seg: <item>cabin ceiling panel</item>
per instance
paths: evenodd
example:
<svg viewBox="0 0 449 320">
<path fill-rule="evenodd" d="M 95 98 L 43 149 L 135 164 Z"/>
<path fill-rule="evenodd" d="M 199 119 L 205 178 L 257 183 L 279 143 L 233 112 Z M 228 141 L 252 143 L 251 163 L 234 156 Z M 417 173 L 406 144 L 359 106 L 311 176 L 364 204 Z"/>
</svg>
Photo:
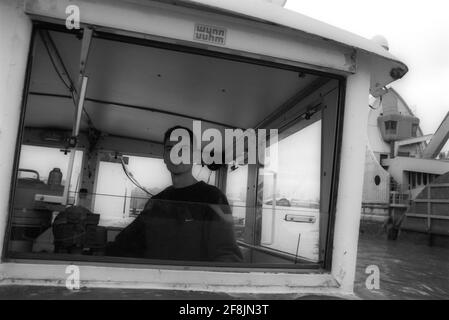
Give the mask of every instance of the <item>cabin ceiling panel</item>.
<svg viewBox="0 0 449 320">
<path fill-rule="evenodd" d="M 159 142 L 163 142 L 163 134 L 170 128 L 174 126 L 179 125 L 193 129 L 191 119 L 153 112 L 149 112 L 144 110 L 124 108 L 119 106 L 99 104 L 88 102 L 85 107 L 97 129 L 108 134 L 145 140 Z M 223 132 L 224 127 L 204 122 L 201 125 L 202 131 L 209 128 L 216 128 Z"/>
<path fill-rule="evenodd" d="M 26 108 L 25 123 L 25 127 L 49 128 L 71 130 L 73 126 L 75 111 L 74 103 L 71 99 L 63 98 L 29 95 Z M 82 121 L 81 126 L 81 130 L 87 129 L 87 125 L 86 121 Z"/>
<path fill-rule="evenodd" d="M 261 116 L 268 114 L 303 87 L 307 82 L 313 80 L 311 75 L 306 81 L 298 77 L 299 73 L 226 60 L 147 47 L 143 47 L 96 39 L 93 46 L 87 69 L 90 80 L 87 96 L 91 97 L 179 113 L 189 114 L 193 117 L 209 119 L 213 121 L 232 124 L 238 127 L 249 127 L 258 121 Z"/>
<path fill-rule="evenodd" d="M 187 53 L 102 39 L 93 38 L 87 64 L 86 74 L 89 78 L 86 98 L 107 102 L 101 108 L 103 117 L 95 119 L 94 124 L 99 127 L 103 119 L 115 118 L 115 113 L 127 113 L 119 108 L 110 108 L 113 103 L 123 104 L 175 113 L 243 128 L 253 127 L 296 93 L 314 81 L 318 76 L 308 75 L 302 78 L 298 72 Z M 38 39 L 35 51 L 35 58 L 30 88 L 31 92 L 69 95 L 69 91 L 63 84 L 54 69 L 42 41 Z M 50 34 L 72 79 L 76 84 L 78 74 L 81 40 L 72 34 L 51 31 Z M 167 123 L 179 124 L 185 121 L 173 116 L 160 117 L 164 124 L 154 123 L 155 113 L 151 112 L 151 117 L 144 117 L 154 127 L 160 126 L 167 127 Z M 60 100 L 49 96 L 44 112 L 61 114 Z M 122 122 L 120 128 L 126 124 L 132 127 L 136 127 L 133 121 L 140 121 L 137 119 Z M 118 129 L 101 124 L 107 133 Z M 136 129 L 132 128 L 127 129 L 123 128 L 123 134 Z M 43 122 L 48 123 L 55 117 L 51 116 Z M 140 131 L 141 139 L 145 138 L 145 133 Z M 46 104 L 39 99 L 39 105 Z M 53 125 L 63 125 L 57 121 Z M 68 99 L 64 104 L 72 103 Z"/>
<path fill-rule="evenodd" d="M 35 39 L 34 58 L 32 66 L 32 69 L 30 85 L 30 92 L 39 92 L 57 94 L 62 94 L 66 95 L 70 93 L 69 89 L 64 84 L 56 72 L 46 48 L 39 34 L 37 34 Z M 50 34 L 53 40 L 61 58 L 68 72 L 68 76 L 76 83 L 79 72 L 81 41 L 75 35 L 50 32 Z M 56 62 L 56 58 L 54 56 L 52 60 Z M 60 38 L 62 34 L 63 39 Z"/>
<path fill-rule="evenodd" d="M 95 126 L 101 131 L 113 135 L 162 142 L 163 134 L 168 128 L 176 125 L 191 126 L 191 120 L 180 118 L 168 115 L 140 110 L 124 108 L 111 105 L 98 104 L 87 102 L 86 109 L 90 115 Z"/>
<path fill-rule="evenodd" d="M 96 129 L 101 131 L 106 134 L 158 142 L 162 142 L 164 132 L 171 127 L 181 125 L 192 129 L 192 119 L 138 109 L 134 109 L 118 106 L 101 104 L 87 101 L 84 106 L 92 121 Z M 25 127 L 32 128 L 49 128 L 65 130 L 71 130 L 73 125 L 74 113 L 75 108 L 72 101 L 68 99 L 59 97 L 50 97 L 31 95 L 28 100 L 25 122 Z M 223 132 L 224 128 L 223 126 L 202 122 L 201 127 L 203 131 L 209 128 L 216 128 Z M 86 118 L 83 114 L 81 125 L 81 130 L 85 131 L 88 127 Z"/>
</svg>

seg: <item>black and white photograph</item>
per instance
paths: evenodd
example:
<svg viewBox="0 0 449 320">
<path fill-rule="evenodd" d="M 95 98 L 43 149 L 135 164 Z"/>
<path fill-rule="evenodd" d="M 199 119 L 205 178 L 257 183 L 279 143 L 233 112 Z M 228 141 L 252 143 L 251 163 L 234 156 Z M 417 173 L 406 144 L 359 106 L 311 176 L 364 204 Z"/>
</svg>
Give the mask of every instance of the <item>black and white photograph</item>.
<svg viewBox="0 0 449 320">
<path fill-rule="evenodd" d="M 145 300 L 175 319 L 278 319 L 279 303 L 294 310 L 309 300 L 449 300 L 449 5 L 447 1 L 361 0 L 0 0 L 0 300 Z"/>
</svg>

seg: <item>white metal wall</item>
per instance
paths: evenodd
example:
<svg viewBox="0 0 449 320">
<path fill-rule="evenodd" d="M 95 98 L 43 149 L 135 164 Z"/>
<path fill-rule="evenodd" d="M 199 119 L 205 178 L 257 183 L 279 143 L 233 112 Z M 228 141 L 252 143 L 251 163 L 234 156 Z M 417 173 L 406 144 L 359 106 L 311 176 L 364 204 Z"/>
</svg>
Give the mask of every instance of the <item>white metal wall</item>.
<svg viewBox="0 0 449 320">
<path fill-rule="evenodd" d="M 365 166 L 364 180 L 363 191 L 363 202 L 373 204 L 389 204 L 389 182 L 390 176 L 388 172 L 382 168 L 375 156 L 372 150 L 368 148 L 366 149 Z M 379 176 L 380 180 L 380 184 L 376 186 L 375 179 L 376 176 Z"/>
<path fill-rule="evenodd" d="M 343 135 L 340 158 L 341 157 L 340 173 L 338 190 L 333 252 L 332 275 L 340 284 L 343 291 L 352 293 L 354 283 L 361 210 L 366 142 L 364 133 L 367 132 L 368 118 L 368 94 L 370 86 L 370 58 L 363 54 L 358 55 L 358 73 L 347 77 Z"/>
<path fill-rule="evenodd" d="M 0 151 L 0 250 L 2 250 L 4 238 L 8 217 L 8 213 L 10 190 L 10 182 L 12 177 L 12 173 L 22 98 L 29 46 L 31 35 L 31 21 L 23 12 L 23 1 L 3 0 L 0 3 Z"/>
</svg>

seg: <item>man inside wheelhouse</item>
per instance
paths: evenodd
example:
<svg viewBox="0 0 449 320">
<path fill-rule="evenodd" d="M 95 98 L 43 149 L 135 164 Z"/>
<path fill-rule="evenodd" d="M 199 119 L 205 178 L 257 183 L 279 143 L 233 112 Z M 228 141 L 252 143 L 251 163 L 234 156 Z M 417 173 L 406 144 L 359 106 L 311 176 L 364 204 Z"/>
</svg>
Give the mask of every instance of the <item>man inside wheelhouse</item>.
<svg viewBox="0 0 449 320">
<path fill-rule="evenodd" d="M 182 152 L 187 151 L 192 161 L 193 157 L 193 132 L 188 128 L 178 126 L 168 129 L 164 135 L 164 162 L 171 175 L 172 185 L 152 197 L 146 204 L 140 215 L 117 236 L 114 242 L 109 243 L 106 249 L 106 255 L 112 256 L 133 257 L 162 260 L 202 261 L 235 262 L 242 261 L 242 254 L 235 240 L 232 213 L 226 196 L 216 187 L 195 179 L 192 173 L 193 161 L 176 163 L 170 155 L 175 145 Z M 174 130 L 185 133 L 185 139 L 178 141 L 172 141 L 171 137 Z"/>
</svg>

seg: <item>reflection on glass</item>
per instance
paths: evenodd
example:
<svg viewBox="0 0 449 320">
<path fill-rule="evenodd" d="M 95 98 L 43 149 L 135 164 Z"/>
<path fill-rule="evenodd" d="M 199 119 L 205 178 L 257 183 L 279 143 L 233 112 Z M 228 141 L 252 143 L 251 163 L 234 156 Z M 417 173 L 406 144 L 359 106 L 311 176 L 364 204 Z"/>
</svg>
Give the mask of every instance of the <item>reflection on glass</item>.
<svg viewBox="0 0 449 320">
<path fill-rule="evenodd" d="M 246 214 L 247 209 L 246 205 L 247 197 L 248 166 L 246 165 L 244 166 L 228 166 L 227 175 L 226 195 L 228 199 L 230 205 L 232 209 L 232 213 L 234 221 L 236 238 L 243 241 L 243 234 L 245 230 Z"/>
<path fill-rule="evenodd" d="M 21 154 L 19 164 L 19 170 L 18 175 L 19 183 L 22 183 L 26 180 L 30 181 L 39 178 L 40 182 L 52 187 L 53 190 L 61 191 L 66 181 L 69 162 L 70 152 L 57 148 L 44 147 L 40 146 L 22 145 L 21 150 Z M 72 200 L 68 202 L 74 204 L 73 193 L 77 192 L 80 184 L 83 153 L 81 150 L 76 150 L 69 191 L 71 192 Z M 57 169 L 62 177 L 58 180 L 50 179 L 52 171 L 54 174 Z M 35 172 L 39 175 L 33 174 L 31 173 Z"/>
<path fill-rule="evenodd" d="M 258 265 L 290 265 L 309 261 L 304 256 L 290 253 L 283 250 L 275 250 L 264 245 L 254 246 L 236 239 L 234 230 L 235 224 L 227 205 L 196 203 L 185 203 L 177 201 L 151 200 L 143 211 L 129 224 L 123 227 L 99 226 L 100 215 L 92 213 L 88 209 L 78 206 L 72 206 L 59 213 L 48 228 L 36 236 L 29 248 L 9 248 L 13 252 L 22 252 L 45 253 L 85 256 L 98 256 L 120 258 L 129 258 L 171 261 L 217 263 L 240 263 Z M 256 208 L 246 208 L 251 211 Z"/>
<path fill-rule="evenodd" d="M 76 151 L 75 162 L 71 180 L 69 207 L 37 199 L 35 194 L 52 195 L 61 195 L 66 178 L 69 155 L 56 148 L 23 146 L 17 185 L 9 248 L 10 252 L 62 254 L 124 258 L 193 262 L 265 265 L 292 265 L 302 262 L 318 261 L 321 128 L 320 120 L 297 132 L 279 140 L 277 154 L 270 157 L 270 163 L 257 169 L 257 185 L 254 198 L 248 195 L 248 179 L 255 167 L 229 165 L 226 170 L 226 196 L 215 185 L 216 174 L 205 167 L 192 166 L 193 175 L 199 182 L 183 190 L 172 193 L 171 176 L 162 159 L 122 155 L 126 162 L 126 173 L 121 162 L 99 157 L 93 194 L 80 194 L 83 151 Z M 132 182 L 127 175 L 133 176 L 140 186 Z M 86 198 L 93 199 L 91 203 L 80 200 Z"/>
<path fill-rule="evenodd" d="M 214 204 L 188 202 L 153 199 L 149 201 L 140 215 L 134 221 L 118 234 L 112 243 L 108 244 L 106 251 L 107 255 L 166 260 L 238 262 L 243 259 L 234 237 L 232 216 L 229 207 L 224 199 Z"/>
<path fill-rule="evenodd" d="M 162 159 L 126 156 L 126 174 L 121 161 L 99 161 L 95 194 L 81 195 L 78 191 L 81 172 L 82 152 L 77 151 L 70 190 L 72 198 L 93 198 L 93 212 L 72 201 L 68 208 L 48 198 L 35 198 L 39 193 L 48 197 L 54 195 L 62 197 L 69 157 L 58 149 L 28 146 L 24 146 L 20 163 L 25 169 L 20 170 L 14 205 L 12 235 L 9 248 L 11 252 L 25 252 L 88 255 L 106 255 L 153 259 L 199 261 L 242 261 L 241 253 L 235 241 L 231 212 L 225 196 L 220 193 L 218 189 L 204 182 L 215 183 L 215 174 L 205 167 L 197 166 L 193 167 L 193 175 L 200 181 L 174 194 L 169 187 L 171 178 Z M 128 175 L 136 175 L 143 187 L 131 182 Z M 177 201 L 169 201 L 165 199 L 180 197 Z"/>
<path fill-rule="evenodd" d="M 321 121 L 317 121 L 303 129 L 279 141 L 278 146 L 278 153 L 274 157 L 269 165 L 259 171 L 259 188 L 258 192 L 263 194 L 261 213 L 261 230 L 260 245 L 275 250 L 291 255 L 299 256 L 314 261 L 318 261 L 319 247 L 319 220 L 321 152 Z"/>
<path fill-rule="evenodd" d="M 11 232 L 9 245 L 11 250 L 22 251 L 30 251 L 36 238 L 44 232 L 51 225 L 53 217 L 54 205 L 47 205 L 42 201 L 36 201 L 37 197 L 46 197 L 45 201 L 62 196 L 66 182 L 70 155 L 57 148 L 22 145 L 17 181 L 13 205 L 13 212 L 11 226 Z M 76 193 L 79 187 L 79 183 L 83 153 L 82 151 L 76 151 L 73 170 L 69 188 L 69 203 L 74 204 L 76 200 Z"/>
<path fill-rule="evenodd" d="M 231 211 L 224 197 L 212 203 L 161 200 L 156 198 L 164 196 L 160 194 L 147 202 L 143 211 L 128 225 L 119 227 L 115 226 L 99 226 L 100 214 L 95 214 L 80 206 L 71 206 L 57 214 L 52 224 L 48 224 L 46 230 L 41 230 L 32 242 L 32 247 L 25 249 L 9 248 L 13 251 L 26 252 L 40 252 L 68 254 L 100 255 L 164 260 L 236 262 L 242 262 L 242 253 L 235 239 Z M 186 194 L 194 192 L 205 182 L 198 182 L 198 186 L 185 190 Z M 203 196 L 214 196 L 211 194 L 203 194 Z"/>
<path fill-rule="evenodd" d="M 107 226 L 121 226 L 126 225 L 142 211 L 145 205 L 152 195 L 157 194 L 166 188 L 171 184 L 171 176 L 162 159 L 156 158 L 149 158 L 125 155 L 127 162 L 127 168 L 132 175 L 137 179 L 142 188 L 134 184 L 126 175 L 120 162 L 114 162 L 100 161 L 98 168 L 98 177 L 97 181 L 94 205 L 94 212 L 102 212 L 100 224 Z M 192 173 L 197 180 L 213 185 L 215 181 L 215 173 L 210 171 L 207 167 L 197 166 L 193 166 Z"/>
</svg>

